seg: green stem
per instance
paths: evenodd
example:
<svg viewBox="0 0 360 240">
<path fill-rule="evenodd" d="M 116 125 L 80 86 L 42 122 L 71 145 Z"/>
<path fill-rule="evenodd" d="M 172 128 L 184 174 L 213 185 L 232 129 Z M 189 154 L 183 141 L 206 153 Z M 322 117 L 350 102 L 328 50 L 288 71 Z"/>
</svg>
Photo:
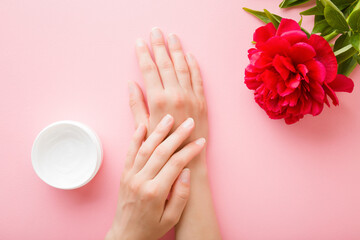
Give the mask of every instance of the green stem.
<svg viewBox="0 0 360 240">
<path fill-rule="evenodd" d="M 325 36 L 324 39 L 329 42 L 330 41 L 339 35 L 340 34 L 336 31 L 333 32 Z"/>
</svg>

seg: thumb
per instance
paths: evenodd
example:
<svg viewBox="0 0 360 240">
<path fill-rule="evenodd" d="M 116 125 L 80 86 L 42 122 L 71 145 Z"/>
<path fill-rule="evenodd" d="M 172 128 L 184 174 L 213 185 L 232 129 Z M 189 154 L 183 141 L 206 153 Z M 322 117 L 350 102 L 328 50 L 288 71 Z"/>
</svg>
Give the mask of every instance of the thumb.
<svg viewBox="0 0 360 240">
<path fill-rule="evenodd" d="M 161 221 L 163 224 L 168 225 L 172 227 L 178 223 L 184 209 L 189 198 L 190 192 L 190 171 L 188 168 L 184 168 L 178 178 L 174 183 L 170 198 L 168 201 L 163 214 Z"/>
<path fill-rule="evenodd" d="M 144 96 L 142 91 L 141 88 L 134 82 L 130 81 L 128 82 L 129 94 L 129 103 L 135 122 L 136 129 L 140 123 L 147 125 L 148 125 L 148 117 L 149 117 L 147 108 L 145 102 Z"/>
</svg>

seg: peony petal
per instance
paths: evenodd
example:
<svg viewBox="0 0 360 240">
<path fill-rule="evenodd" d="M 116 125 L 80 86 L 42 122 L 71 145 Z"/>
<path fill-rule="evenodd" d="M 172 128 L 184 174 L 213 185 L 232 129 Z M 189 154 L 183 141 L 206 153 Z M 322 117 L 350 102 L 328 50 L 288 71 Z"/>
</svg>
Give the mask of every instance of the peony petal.
<svg viewBox="0 0 360 240">
<path fill-rule="evenodd" d="M 284 97 L 292 93 L 293 91 L 294 93 L 294 89 L 290 88 L 287 87 L 284 82 L 280 81 L 282 82 L 278 82 L 276 88 L 277 86 L 277 91 L 280 96 L 283 97 Z"/>
<path fill-rule="evenodd" d="M 285 38 L 291 45 L 294 45 L 295 43 L 302 42 L 306 42 L 308 38 L 307 39 L 307 35 L 302 31 L 294 30 L 293 31 L 289 31 L 282 34 L 281 37 Z"/>
<path fill-rule="evenodd" d="M 281 76 L 284 79 L 282 80 L 287 80 L 287 77 L 288 79 L 290 73 L 289 69 L 285 67 L 281 58 L 283 58 L 282 56 L 278 55 L 277 54 L 273 60 L 272 64 L 276 70 Z"/>
<path fill-rule="evenodd" d="M 325 96 L 325 92 L 323 88 L 318 82 L 313 81 L 311 82 L 310 83 L 310 93 L 313 99 L 319 103 L 323 103 L 324 101 Z"/>
<path fill-rule="evenodd" d="M 323 109 L 323 105 L 324 107 L 323 103 L 318 103 L 320 102 L 313 101 L 312 104 L 311 114 L 314 116 L 315 116 L 319 115 L 322 111 Z"/>
<path fill-rule="evenodd" d="M 286 84 L 287 87 L 292 88 L 294 89 L 298 87 L 301 81 L 301 77 L 299 73 L 298 74 L 294 74 Z"/>
<path fill-rule="evenodd" d="M 287 98 L 289 99 L 289 106 L 293 107 L 297 105 L 300 95 L 300 93 L 299 89 L 296 89 L 294 92 L 286 97 Z"/>
<path fill-rule="evenodd" d="M 299 115 L 295 116 L 290 116 L 285 118 L 285 123 L 289 125 L 293 124 L 297 122 L 302 118 L 303 118 L 303 115 Z"/>
<path fill-rule="evenodd" d="M 328 83 L 324 83 L 323 87 L 325 91 L 326 94 L 332 99 L 333 103 L 335 106 L 339 105 L 339 101 L 338 98 L 333 90 L 334 89 L 331 89 L 328 85 Z"/>
<path fill-rule="evenodd" d="M 251 90 L 256 90 L 261 84 L 262 86 L 262 82 L 261 82 L 257 80 L 257 77 L 249 76 L 245 76 L 245 81 L 244 81 L 247 87 Z"/>
<path fill-rule="evenodd" d="M 346 92 L 350 93 L 353 91 L 354 87 L 354 82 L 349 78 L 343 75 L 339 74 L 338 74 L 335 79 L 334 81 L 333 81 L 328 84 L 331 89 L 338 92 Z"/>
<path fill-rule="evenodd" d="M 290 49 L 290 50 L 289 54 L 292 60 L 296 63 L 305 63 L 305 62 L 313 59 L 316 55 L 316 53 L 314 49 L 311 45 L 308 44 L 303 42 L 301 42 L 294 44 Z"/>
<path fill-rule="evenodd" d="M 276 36 L 281 36 L 283 33 L 291 31 L 301 31 L 301 29 L 298 23 L 295 21 L 291 19 L 289 19 L 283 18 L 280 23 L 276 33 Z"/>
<path fill-rule="evenodd" d="M 302 99 L 302 102 L 301 113 L 305 115 L 306 114 L 307 114 L 311 113 L 312 105 L 312 101 L 310 100 Z"/>
<path fill-rule="evenodd" d="M 287 57 L 285 57 L 281 56 L 280 58 L 284 66 L 289 70 L 294 73 L 296 72 L 296 70 L 292 62 L 291 58 Z"/>
<path fill-rule="evenodd" d="M 257 28 L 253 36 L 253 40 L 258 44 L 262 44 L 266 42 L 269 39 L 274 36 L 275 36 L 276 30 L 276 29 L 272 23 L 268 23 L 267 25 Z"/>
<path fill-rule="evenodd" d="M 326 75 L 326 69 L 322 63 L 318 61 L 314 60 L 312 60 L 305 63 L 309 71 L 307 75 L 312 81 L 316 81 L 320 83 L 323 83 L 325 79 Z"/>
<path fill-rule="evenodd" d="M 316 52 L 316 56 L 315 59 L 322 63 L 326 70 L 326 75 L 324 81 L 328 83 L 332 81 L 336 78 L 337 72 L 337 61 L 332 49 L 327 41 L 322 37 L 315 34 L 313 34 L 308 41 L 309 44 L 314 48 Z"/>
<path fill-rule="evenodd" d="M 257 68 L 262 69 L 260 68 L 265 68 L 271 66 L 272 64 L 273 59 L 267 56 L 265 56 L 267 55 L 262 53 L 264 52 L 259 52 L 252 55 L 251 54 L 250 60 L 250 64 L 254 65 Z"/>
<path fill-rule="evenodd" d="M 279 82 L 280 75 L 275 72 L 268 70 L 267 70 L 262 74 L 261 75 L 261 80 L 264 84 L 265 88 L 275 91 L 276 91 L 276 87 L 278 80 Z"/>
<path fill-rule="evenodd" d="M 270 39 L 266 42 L 266 43 L 260 46 L 259 45 L 259 49 L 266 53 L 269 57 L 273 57 L 278 54 L 281 55 L 286 55 L 288 51 L 291 46 L 289 42 L 287 40 L 280 37 L 274 37 Z"/>
<path fill-rule="evenodd" d="M 303 77 L 305 77 L 309 71 L 307 67 L 305 66 L 307 65 L 302 64 L 298 64 L 297 67 L 297 69 Z"/>
</svg>

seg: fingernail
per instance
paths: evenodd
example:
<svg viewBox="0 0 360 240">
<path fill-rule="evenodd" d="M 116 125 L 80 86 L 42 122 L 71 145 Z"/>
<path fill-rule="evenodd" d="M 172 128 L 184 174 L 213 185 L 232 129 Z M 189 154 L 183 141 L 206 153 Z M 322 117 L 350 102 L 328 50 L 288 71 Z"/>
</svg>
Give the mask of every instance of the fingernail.
<svg viewBox="0 0 360 240">
<path fill-rule="evenodd" d="M 190 179 L 190 170 L 187 168 L 185 168 L 181 173 L 180 177 L 180 181 L 183 183 L 189 183 Z"/>
<path fill-rule="evenodd" d="M 183 124 L 183 127 L 188 129 L 193 127 L 194 125 L 194 120 L 192 118 L 188 118 Z"/>
<path fill-rule="evenodd" d="M 162 37 L 162 34 L 159 28 L 155 27 L 154 27 L 151 32 L 152 36 L 154 39 L 158 39 Z"/>
<path fill-rule="evenodd" d="M 138 47 L 142 47 L 146 44 L 144 44 L 144 40 L 139 38 L 139 39 L 136 40 L 136 44 Z"/>
<path fill-rule="evenodd" d="M 187 53 L 186 56 L 187 61 L 188 60 L 192 60 L 193 58 L 192 54 L 191 53 Z"/>
<path fill-rule="evenodd" d="M 170 115 L 168 114 L 162 119 L 160 125 L 161 123 L 161 126 L 165 127 L 169 125 L 171 122 L 173 117 Z"/>
<path fill-rule="evenodd" d="M 203 146 L 205 144 L 206 140 L 205 138 L 201 138 L 197 140 L 194 142 L 198 145 Z"/>
<path fill-rule="evenodd" d="M 168 39 L 169 43 L 169 44 L 174 45 L 178 43 L 178 39 L 176 35 L 174 34 L 170 34 Z"/>
</svg>

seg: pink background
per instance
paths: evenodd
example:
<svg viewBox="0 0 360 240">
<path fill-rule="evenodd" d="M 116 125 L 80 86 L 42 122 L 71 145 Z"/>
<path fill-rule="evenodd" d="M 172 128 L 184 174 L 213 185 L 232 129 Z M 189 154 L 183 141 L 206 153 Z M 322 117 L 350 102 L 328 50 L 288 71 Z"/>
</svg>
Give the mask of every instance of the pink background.
<svg viewBox="0 0 360 240">
<path fill-rule="evenodd" d="M 280 240 L 307 239 L 360 239 L 360 112 L 359 71 L 352 73 L 356 86 L 353 94 L 338 94 L 342 105 L 325 109 L 319 117 L 307 117 L 295 125 L 288 126 L 282 121 L 270 120 L 254 101 L 252 94 L 243 83 L 244 69 L 248 62 L 246 52 L 251 45 L 252 33 L 261 23 L 241 9 L 245 6 L 256 9 L 266 8 L 276 13 L 298 19 L 297 10 L 280 11 L 277 6 L 280 1 L 256 0 L 154 0 L 150 1 L 90 0 L 34 0 L 30 1 L 2 0 L 0 4 L 0 157 L 2 165 L 0 169 L 0 239 L 22 239 L 51 240 L 77 239 L 81 240 L 102 239 L 111 223 L 116 205 L 118 186 L 124 158 L 133 127 L 133 120 L 128 106 L 127 80 L 142 81 L 135 58 L 134 43 L 137 37 L 147 38 L 152 26 L 159 26 L 167 33 L 175 32 L 181 37 L 185 49 L 195 54 L 202 68 L 209 105 L 210 136 L 208 165 L 216 210 L 224 239 Z M 104 148 L 104 162 L 97 176 L 86 186 L 78 190 L 66 191 L 55 189 L 43 183 L 32 169 L 30 154 L 33 141 L 39 131 L 52 122 L 67 119 L 80 121 L 89 125 L 100 135 Z M 312 19 L 305 19 L 305 25 L 310 26 Z"/>
</svg>

